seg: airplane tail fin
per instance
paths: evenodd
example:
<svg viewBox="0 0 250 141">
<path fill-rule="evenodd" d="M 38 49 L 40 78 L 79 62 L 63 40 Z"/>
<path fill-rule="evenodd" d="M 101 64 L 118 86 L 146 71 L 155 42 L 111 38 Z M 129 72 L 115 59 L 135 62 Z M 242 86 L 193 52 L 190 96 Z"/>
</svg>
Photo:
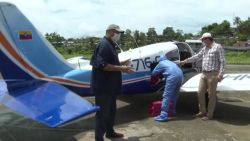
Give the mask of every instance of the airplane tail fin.
<svg viewBox="0 0 250 141">
<path fill-rule="evenodd" d="M 6 106 L 28 117 L 46 124 L 53 127 L 57 126 L 69 121 L 96 111 L 99 107 L 94 106 L 64 87 L 54 82 L 58 82 L 62 84 L 74 84 L 78 86 L 90 86 L 82 82 L 66 78 L 65 74 L 74 70 L 53 47 L 36 29 L 31 23 L 18 9 L 15 5 L 4 2 L 0 2 L 0 71 L 5 82 L 7 91 L 5 92 L 0 92 L 0 103 L 2 103 Z"/>
<path fill-rule="evenodd" d="M 18 9 L 15 5 L 1 1 L 0 6 L 0 59 L 1 61 L 0 66 L 0 70 L 4 79 L 12 80 L 13 79 L 18 79 L 27 80 L 39 78 L 43 78 L 49 76 L 57 76 L 61 74 L 65 74 L 73 69 L 53 47 L 36 29 L 32 24 Z"/>
</svg>

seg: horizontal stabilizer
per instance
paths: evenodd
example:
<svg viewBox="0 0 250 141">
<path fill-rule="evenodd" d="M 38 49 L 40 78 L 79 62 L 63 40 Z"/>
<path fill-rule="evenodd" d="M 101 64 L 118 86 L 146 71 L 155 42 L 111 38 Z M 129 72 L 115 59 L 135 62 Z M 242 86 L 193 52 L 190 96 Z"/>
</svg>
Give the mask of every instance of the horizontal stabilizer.
<svg viewBox="0 0 250 141">
<path fill-rule="evenodd" d="M 222 81 L 218 83 L 217 90 L 218 91 L 250 91 L 250 74 L 243 73 L 239 73 L 237 74 L 225 74 Z M 197 92 L 198 90 L 199 82 L 201 75 L 202 74 L 198 74 L 190 79 L 181 87 L 181 91 L 186 92 Z"/>
<path fill-rule="evenodd" d="M 99 107 L 93 105 L 79 96 L 67 89 L 62 86 L 55 83 L 51 82 L 42 83 L 34 87 L 29 87 L 15 91 L 8 92 L 6 84 L 4 81 L 0 81 L 0 102 L 11 109 L 25 116 L 35 120 L 43 123 L 51 127 L 55 127 L 63 124 L 70 121 L 81 117 L 97 111 Z"/>
</svg>

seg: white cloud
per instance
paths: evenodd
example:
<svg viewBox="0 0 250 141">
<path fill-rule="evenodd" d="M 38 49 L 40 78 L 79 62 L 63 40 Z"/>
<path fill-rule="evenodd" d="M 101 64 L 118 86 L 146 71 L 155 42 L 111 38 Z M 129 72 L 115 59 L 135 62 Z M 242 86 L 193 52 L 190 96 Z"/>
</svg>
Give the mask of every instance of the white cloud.
<svg viewBox="0 0 250 141">
<path fill-rule="evenodd" d="M 248 16 L 248 6 L 250 5 L 250 1 L 246 0 L 229 1 L 227 0 L 205 0 L 201 1 L 193 0 L 146 0 L 148 1 L 140 0 L 111 0 L 107 1 L 101 0 L 72 0 L 68 1 L 56 0 L 6 0 L 17 6 L 32 22 L 43 34 L 47 32 L 56 32 L 66 37 L 97 36 L 103 37 L 106 26 L 111 23 L 115 23 L 119 25 L 124 29 L 139 30 L 147 33 L 147 29 L 151 27 L 155 27 L 159 35 L 165 27 L 170 26 L 176 30 L 178 29 L 182 30 L 186 33 L 193 32 L 191 33 L 196 33 L 200 31 L 201 27 L 215 22 L 219 23 L 225 20 L 232 22 L 234 16 L 239 16 L 244 21 Z"/>
</svg>

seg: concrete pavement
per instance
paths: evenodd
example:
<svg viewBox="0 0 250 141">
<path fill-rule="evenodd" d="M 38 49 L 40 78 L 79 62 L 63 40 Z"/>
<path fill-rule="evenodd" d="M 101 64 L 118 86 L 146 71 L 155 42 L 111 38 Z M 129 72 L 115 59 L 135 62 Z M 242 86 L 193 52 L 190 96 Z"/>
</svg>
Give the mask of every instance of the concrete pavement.
<svg viewBox="0 0 250 141">
<path fill-rule="evenodd" d="M 117 103 L 118 103 L 116 125 L 115 127 L 117 131 L 124 133 L 125 137 L 122 139 L 118 139 L 115 141 L 150 141 L 154 140 L 161 141 L 246 141 L 250 140 L 250 92 L 225 92 L 223 93 L 218 93 L 218 101 L 214 117 L 214 120 L 204 121 L 198 118 L 193 118 L 193 116 L 198 110 L 196 94 L 194 93 L 182 93 L 177 105 L 177 117 L 174 119 L 167 122 L 155 122 L 151 116 L 150 118 L 147 112 L 147 107 L 150 102 L 161 99 L 161 94 L 153 94 L 125 96 L 119 96 Z M 0 141 L 61 141 L 94 141 L 94 116 L 93 114 L 87 117 L 61 127 L 55 128 L 51 128 L 24 117 L 0 105 Z M 250 66 L 227 66 L 227 72 L 250 72 Z M 94 97 L 89 97 L 89 101 L 94 101 Z M 104 140 L 109 141 L 109 138 Z"/>
</svg>

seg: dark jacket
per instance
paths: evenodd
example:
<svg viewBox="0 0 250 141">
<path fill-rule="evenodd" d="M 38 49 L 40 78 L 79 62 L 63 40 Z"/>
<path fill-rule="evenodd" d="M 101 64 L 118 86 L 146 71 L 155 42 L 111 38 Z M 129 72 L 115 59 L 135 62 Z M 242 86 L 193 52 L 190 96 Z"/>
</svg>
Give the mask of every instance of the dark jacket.
<svg viewBox="0 0 250 141">
<path fill-rule="evenodd" d="M 122 76 L 120 71 L 104 71 L 103 68 L 108 64 L 116 65 L 120 65 L 120 63 L 117 52 L 116 53 L 115 44 L 111 40 L 105 37 L 104 37 L 96 47 L 92 56 L 90 64 L 92 65 L 92 75 L 91 86 L 94 93 L 95 94 L 120 94 L 121 92 L 122 80 Z"/>
</svg>

